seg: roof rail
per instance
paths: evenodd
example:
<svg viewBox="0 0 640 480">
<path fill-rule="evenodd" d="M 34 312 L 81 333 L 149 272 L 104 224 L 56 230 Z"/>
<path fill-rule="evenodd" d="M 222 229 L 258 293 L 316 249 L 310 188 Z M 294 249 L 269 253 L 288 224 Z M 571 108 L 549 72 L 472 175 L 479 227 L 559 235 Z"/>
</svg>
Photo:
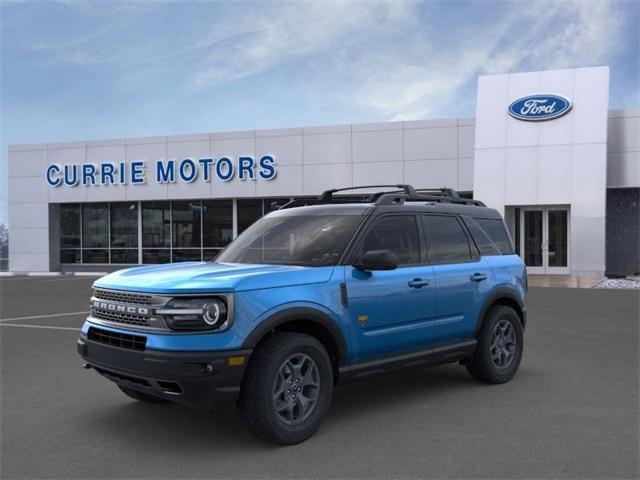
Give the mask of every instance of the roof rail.
<svg viewBox="0 0 640 480">
<path fill-rule="evenodd" d="M 390 185 L 368 185 L 333 189 L 324 191 L 319 197 L 306 199 L 295 199 L 282 206 L 281 209 L 286 209 L 306 205 L 352 203 L 372 203 L 380 205 L 402 204 L 408 201 L 414 201 L 461 204 L 461 205 L 486 206 L 483 202 L 476 200 L 462 198 L 457 191 L 449 187 L 443 187 L 439 189 L 415 189 L 412 185 L 406 184 L 394 184 Z M 396 190 L 390 190 L 376 192 L 371 194 L 365 199 L 359 200 L 351 198 L 334 198 L 335 193 L 353 190 L 368 189 L 374 188 L 395 188 Z"/>
<path fill-rule="evenodd" d="M 362 189 L 383 188 L 396 188 L 403 192 L 408 196 L 415 195 L 415 190 L 411 185 L 403 184 L 392 184 L 390 185 L 369 185 L 349 187 L 327 190 L 322 193 L 319 198 L 320 203 L 332 203 L 334 193 L 345 191 Z M 381 191 L 383 192 L 376 192 L 370 196 L 368 203 L 374 202 L 382 195 L 389 192 Z"/>
</svg>

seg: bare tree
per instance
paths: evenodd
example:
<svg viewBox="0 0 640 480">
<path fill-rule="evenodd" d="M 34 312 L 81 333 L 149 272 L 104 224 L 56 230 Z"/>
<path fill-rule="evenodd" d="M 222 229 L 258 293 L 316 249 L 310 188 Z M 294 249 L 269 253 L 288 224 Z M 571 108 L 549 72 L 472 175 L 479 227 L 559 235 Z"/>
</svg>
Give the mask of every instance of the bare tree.
<svg viewBox="0 0 640 480">
<path fill-rule="evenodd" d="M 8 240 L 9 234 L 8 227 L 4 223 L 0 223 L 0 259 L 6 259 L 8 256 Z"/>
</svg>

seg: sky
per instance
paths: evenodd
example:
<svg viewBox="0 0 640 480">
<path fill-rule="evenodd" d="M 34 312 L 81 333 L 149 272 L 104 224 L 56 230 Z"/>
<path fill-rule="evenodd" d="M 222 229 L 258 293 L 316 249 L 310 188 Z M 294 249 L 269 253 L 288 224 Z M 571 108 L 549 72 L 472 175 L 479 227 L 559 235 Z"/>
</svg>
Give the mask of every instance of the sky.
<svg viewBox="0 0 640 480">
<path fill-rule="evenodd" d="M 424 1 L 286 2 L 50 1 L 17 2 L 0 0 L 1 58 L 0 223 L 7 219 L 7 149 L 10 144 L 32 143 L 333 124 L 474 116 L 477 76 L 487 74 L 602 65 L 611 66 L 611 109 L 640 106 L 640 3 L 636 1 Z"/>
</svg>

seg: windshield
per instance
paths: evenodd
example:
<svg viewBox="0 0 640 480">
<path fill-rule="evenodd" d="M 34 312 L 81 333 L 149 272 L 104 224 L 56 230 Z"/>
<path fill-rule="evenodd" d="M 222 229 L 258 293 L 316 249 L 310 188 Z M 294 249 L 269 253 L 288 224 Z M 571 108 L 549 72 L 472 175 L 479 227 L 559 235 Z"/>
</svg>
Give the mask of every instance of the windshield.
<svg viewBox="0 0 640 480">
<path fill-rule="evenodd" d="M 351 215 L 297 215 L 295 216 L 285 216 L 265 217 L 259 220 L 245 231 L 216 258 L 215 262 L 238 263 L 295 265 L 306 266 L 331 266 L 337 264 L 360 222 L 362 217 Z"/>
</svg>

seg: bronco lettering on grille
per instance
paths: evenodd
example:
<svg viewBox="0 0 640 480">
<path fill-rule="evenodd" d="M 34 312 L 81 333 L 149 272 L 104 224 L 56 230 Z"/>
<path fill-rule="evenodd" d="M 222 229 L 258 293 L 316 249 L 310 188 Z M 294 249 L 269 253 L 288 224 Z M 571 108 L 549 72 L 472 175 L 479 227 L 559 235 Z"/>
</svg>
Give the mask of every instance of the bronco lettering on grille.
<svg viewBox="0 0 640 480">
<path fill-rule="evenodd" d="M 117 304 L 101 301 L 94 301 L 92 306 L 96 309 L 101 310 L 105 310 L 113 312 L 127 314 L 132 315 L 149 316 L 149 309 L 146 307 L 140 307 Z"/>
</svg>

